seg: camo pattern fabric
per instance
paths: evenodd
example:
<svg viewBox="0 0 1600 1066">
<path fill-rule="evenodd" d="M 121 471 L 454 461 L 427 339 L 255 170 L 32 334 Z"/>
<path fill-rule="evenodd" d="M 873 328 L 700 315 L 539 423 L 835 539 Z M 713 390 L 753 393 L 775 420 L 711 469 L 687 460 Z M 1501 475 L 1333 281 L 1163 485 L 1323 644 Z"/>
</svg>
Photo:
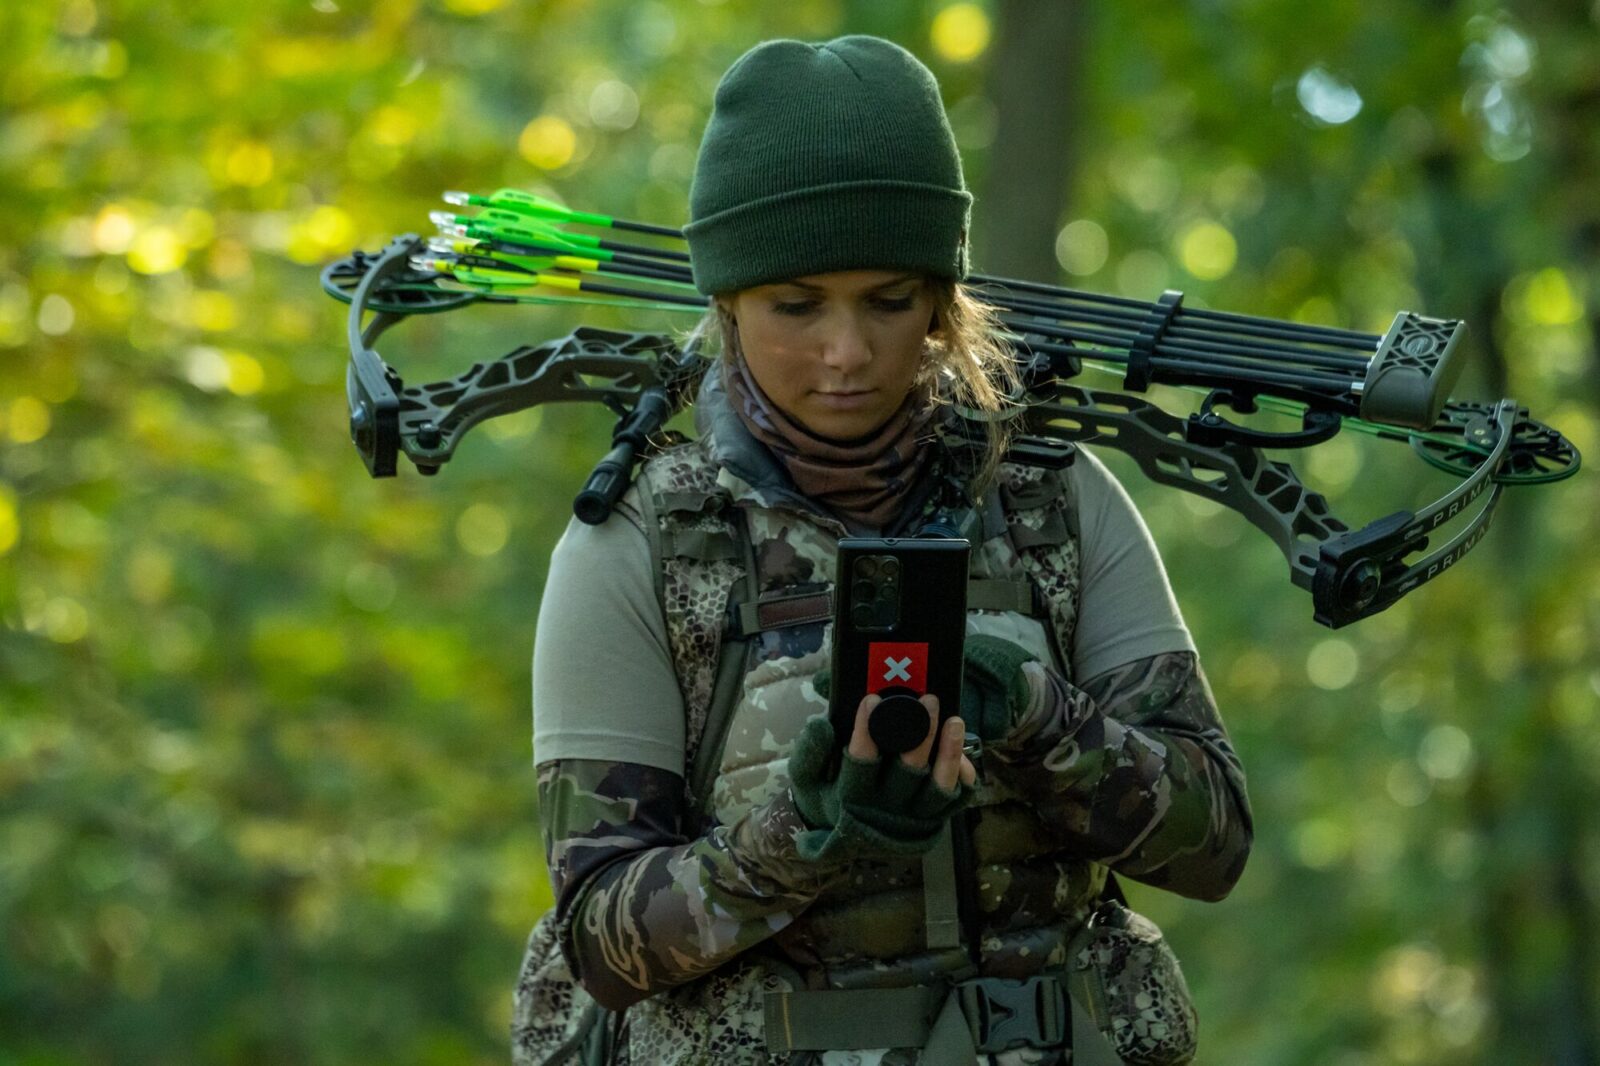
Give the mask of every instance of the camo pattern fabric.
<svg viewBox="0 0 1600 1066">
<path fill-rule="evenodd" d="M 662 606 L 668 626 L 669 645 L 685 708 L 686 766 L 691 766 L 703 732 L 719 663 L 730 592 L 744 574 L 744 560 L 738 557 L 708 558 L 707 542 L 735 550 L 737 542 L 729 542 L 729 521 L 740 521 L 737 515 L 724 514 L 728 498 L 717 487 L 715 464 L 707 462 L 698 443 L 688 443 L 664 451 L 647 464 L 628 494 L 653 493 L 662 537 Z"/>
<path fill-rule="evenodd" d="M 1052 673 L 1045 674 L 1051 693 L 1003 739 L 986 748 L 986 769 L 1042 815 L 1042 826 L 1050 840 L 1149 885 L 1206 901 L 1222 900 L 1241 874 L 1254 836 L 1243 768 L 1227 735 L 1199 661 L 1192 652 L 1173 652 L 1150 657 L 1110 670 L 1077 688 Z"/>
<path fill-rule="evenodd" d="M 558 943 L 556 932 L 556 910 L 552 909 L 540 917 L 529 936 L 513 997 L 512 1055 L 515 1066 L 536 1066 L 557 1049 L 577 1037 L 594 1000 L 576 980 Z"/>
<path fill-rule="evenodd" d="M 1157 926 L 1114 900 L 1104 902 L 1091 920 L 1090 927 L 1074 946 L 1070 962 L 1074 988 L 1083 990 L 1080 1000 L 1110 1041 L 1120 1057 L 1130 1066 L 1179 1066 L 1192 1060 L 1198 1044 L 1198 1018 L 1178 962 Z"/>
<path fill-rule="evenodd" d="M 1036 589 L 1046 611 L 1046 622 L 1056 650 L 1055 665 L 1062 679 L 1070 680 L 1071 638 L 1075 628 L 1080 597 L 1080 564 L 1078 539 L 1070 518 L 1074 504 L 1059 473 L 1043 468 L 1004 464 L 1001 468 L 1000 495 L 1008 525 L 1008 537 L 993 539 L 984 546 L 1007 547 L 1016 552 L 1016 560 L 1007 559 L 991 565 L 1006 572 L 1019 565 Z"/>
<path fill-rule="evenodd" d="M 608 1002 L 631 1007 L 624 1061 L 792 1061 L 763 1050 L 763 995 L 776 987 L 857 988 L 937 981 L 966 962 L 964 951 L 926 949 L 920 862 L 861 861 L 827 871 L 806 868 L 793 851 L 793 835 L 802 825 L 787 792 L 786 752 L 805 717 L 825 708 L 808 679 L 827 660 L 827 625 L 816 623 L 763 633 L 730 729 L 712 799 L 717 818 L 708 834 L 689 839 L 682 779 L 632 764 L 564 760 L 540 765 L 541 811 L 565 950 L 588 987 Z M 990 746 L 971 825 L 983 926 L 983 973 L 1018 978 L 1067 964 L 1069 945 L 1101 891 L 1105 863 L 1142 880 L 1201 898 L 1220 898 L 1239 874 L 1250 839 L 1243 779 L 1192 653 L 1158 656 L 1073 688 L 1053 647 L 1066 647 L 1076 615 L 1077 547 L 1048 472 L 1007 469 L 1002 484 L 1008 535 L 987 540 L 973 556 L 973 576 L 1031 574 L 1044 583 L 1051 641 L 1036 622 L 996 612 L 974 613 L 975 626 L 1024 643 L 1052 665 L 1048 697 L 1003 741 Z M 718 480 L 745 509 L 763 590 L 826 587 L 838 528 L 762 499 L 723 470 Z M 703 531 L 727 521 L 681 486 L 703 485 L 691 451 L 677 477 L 656 483 L 661 498 L 708 517 Z M 914 1048 L 793 1054 L 794 1062 L 878 1064 L 917 1061 Z M 993 1057 L 1006 1066 L 1067 1060 L 1060 1049 L 1021 1049 Z M 695 622 L 673 617 L 672 603 L 706 606 L 694 593 L 665 605 L 674 647 Z"/>
<path fill-rule="evenodd" d="M 557 906 L 536 927 L 525 954 L 514 1007 L 513 1044 L 519 1066 L 541 1063 L 574 1030 L 567 1021 L 594 1000 L 584 988 L 562 988 L 575 971 L 607 1002 L 625 1003 L 652 994 L 631 1008 L 622 1062 L 659 1063 L 698 1061 L 705 1054 L 730 1055 L 732 1063 L 767 1062 L 760 1018 L 765 991 L 795 988 L 745 955 L 807 906 L 830 880 L 845 875 L 845 865 L 823 866 L 799 857 L 793 841 L 806 827 L 787 792 L 732 825 L 719 825 L 692 841 L 684 832 L 683 780 L 676 774 L 639 764 L 590 760 L 549 760 L 538 765 L 538 786 L 547 860 Z M 564 1009 L 565 1018 L 544 1013 Z"/>
</svg>

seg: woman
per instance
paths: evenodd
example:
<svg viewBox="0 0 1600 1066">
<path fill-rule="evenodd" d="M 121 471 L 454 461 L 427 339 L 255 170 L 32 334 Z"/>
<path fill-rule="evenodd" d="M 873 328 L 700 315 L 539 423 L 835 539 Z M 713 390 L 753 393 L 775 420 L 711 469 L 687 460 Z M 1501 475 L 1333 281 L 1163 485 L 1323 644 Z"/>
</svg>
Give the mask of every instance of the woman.
<svg viewBox="0 0 1600 1066">
<path fill-rule="evenodd" d="M 1099 903 L 1107 869 L 1199 899 L 1221 899 L 1240 875 L 1252 834 L 1243 778 L 1149 536 L 1121 487 L 1087 451 L 1060 473 L 1002 465 L 1010 356 L 992 340 L 992 321 L 963 287 L 970 199 L 933 75 L 893 43 L 855 35 L 816 45 L 774 40 L 749 51 L 723 76 L 697 163 L 688 236 L 697 287 L 716 299 L 705 330 L 722 344 L 695 406 L 700 439 L 651 459 L 608 523 L 571 526 L 553 554 L 534 654 L 535 746 L 547 856 L 557 900 L 547 939 L 589 996 L 627 1019 L 624 1062 L 1039 1062 L 1093 1061 L 1081 994 L 1065 999 L 1067 958 Z M 927 736 L 916 751 L 883 760 L 863 728 L 874 698 L 863 701 L 837 778 L 821 769 L 832 737 L 818 685 L 828 661 L 825 594 L 838 536 L 910 534 L 932 518 L 965 523 L 982 610 L 970 611 L 961 715 Z M 1163 1002 L 1115 1025 L 1137 1031 L 1153 1062 L 1186 1053 Z M 696 764 L 720 665 L 731 678 L 729 721 Z M 957 408 L 976 413 L 988 439 L 973 446 L 951 431 Z M 749 641 L 722 640 L 730 596 Z M 525 1003 L 540 960 L 531 949 L 521 992 Z M 715 771 L 698 795 L 692 767 Z M 1059 1013 L 1080 1020 L 1068 1038 Z"/>
</svg>

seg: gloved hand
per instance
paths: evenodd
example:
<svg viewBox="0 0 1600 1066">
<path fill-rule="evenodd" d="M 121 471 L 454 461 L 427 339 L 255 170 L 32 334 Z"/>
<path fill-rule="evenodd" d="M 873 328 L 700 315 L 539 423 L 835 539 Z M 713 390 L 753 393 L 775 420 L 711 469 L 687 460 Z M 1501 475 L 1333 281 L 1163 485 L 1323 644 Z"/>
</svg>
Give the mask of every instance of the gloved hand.
<svg viewBox="0 0 1600 1066">
<path fill-rule="evenodd" d="M 940 787 L 927 763 L 934 737 L 906 756 L 862 758 L 844 751 L 836 777 L 826 777 L 835 734 L 827 714 L 818 714 L 808 718 L 788 757 L 791 788 L 797 807 L 811 829 L 796 839 L 797 850 L 806 860 L 818 861 L 874 854 L 920 855 L 931 849 L 950 816 L 967 805 L 975 792 L 970 764 L 960 752 L 960 725 L 948 728 L 949 738 L 940 738 L 941 760 L 951 766 L 958 757 L 962 765 L 950 792 Z M 862 706 L 864 716 L 878 700 L 869 696 Z"/>
<path fill-rule="evenodd" d="M 1038 661 L 1037 657 L 1013 642 L 989 635 L 979 634 L 966 637 L 963 651 L 964 661 L 961 706 L 961 716 L 985 743 L 1001 740 L 1023 716 L 1034 698 L 1034 690 L 1023 664 Z"/>
</svg>

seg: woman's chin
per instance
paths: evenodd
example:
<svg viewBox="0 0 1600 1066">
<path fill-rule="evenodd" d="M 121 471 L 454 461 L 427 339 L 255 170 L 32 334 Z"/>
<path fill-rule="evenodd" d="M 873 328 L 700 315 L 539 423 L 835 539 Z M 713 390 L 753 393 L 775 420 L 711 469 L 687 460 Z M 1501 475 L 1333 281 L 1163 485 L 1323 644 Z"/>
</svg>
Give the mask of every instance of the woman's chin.
<svg viewBox="0 0 1600 1066">
<path fill-rule="evenodd" d="M 854 441 L 872 435 L 893 413 L 880 411 L 876 393 L 867 392 L 856 394 L 813 394 L 804 418 L 797 419 L 807 431 L 816 436 L 835 441 Z"/>
<path fill-rule="evenodd" d="M 831 443 L 842 444 L 855 444 L 874 436 L 888 418 L 875 418 L 867 415 L 843 416 L 837 412 L 825 412 L 797 421 L 803 430 L 813 436 Z"/>
</svg>

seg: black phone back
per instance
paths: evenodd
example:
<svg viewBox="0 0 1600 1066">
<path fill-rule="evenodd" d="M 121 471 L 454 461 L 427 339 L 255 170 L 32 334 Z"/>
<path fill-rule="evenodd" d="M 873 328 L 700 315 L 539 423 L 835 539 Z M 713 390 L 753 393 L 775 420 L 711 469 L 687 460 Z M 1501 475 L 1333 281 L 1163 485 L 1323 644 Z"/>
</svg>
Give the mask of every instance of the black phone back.
<svg viewBox="0 0 1600 1066">
<path fill-rule="evenodd" d="M 945 719 L 959 713 L 970 542 L 960 538 L 846 538 L 839 541 L 836 561 L 830 710 L 836 741 L 841 750 L 850 740 L 859 703 L 866 694 L 917 697 L 930 691 L 939 698 L 941 727 Z M 875 711 L 872 732 L 883 748 Z M 926 735 L 925 727 L 917 735 L 917 743 Z"/>
</svg>

